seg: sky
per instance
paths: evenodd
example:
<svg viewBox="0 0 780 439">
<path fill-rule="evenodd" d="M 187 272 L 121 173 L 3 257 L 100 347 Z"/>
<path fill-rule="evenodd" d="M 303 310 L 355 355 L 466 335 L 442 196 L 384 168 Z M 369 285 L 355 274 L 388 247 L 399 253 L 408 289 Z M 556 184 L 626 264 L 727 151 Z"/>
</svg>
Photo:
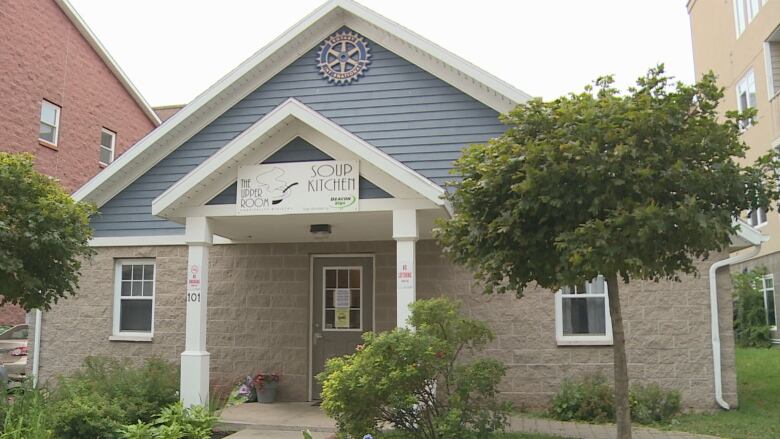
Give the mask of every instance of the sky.
<svg viewBox="0 0 780 439">
<path fill-rule="evenodd" d="M 601 75 L 614 74 L 618 86 L 624 88 L 657 63 L 663 62 L 669 74 L 687 83 L 694 79 L 689 20 L 684 0 L 358 0 L 363 4 L 478 66 L 531 95 L 551 99 L 569 92 L 578 91 Z M 248 57 L 278 36 L 321 4 L 321 0 L 69 0 L 149 103 L 155 106 L 187 103 Z"/>
</svg>

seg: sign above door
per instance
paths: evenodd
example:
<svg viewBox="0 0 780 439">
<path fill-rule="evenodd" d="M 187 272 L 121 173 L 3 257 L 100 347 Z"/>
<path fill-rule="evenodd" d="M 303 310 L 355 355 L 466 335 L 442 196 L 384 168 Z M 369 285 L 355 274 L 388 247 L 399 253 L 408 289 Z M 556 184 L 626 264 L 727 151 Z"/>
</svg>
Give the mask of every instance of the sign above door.
<svg viewBox="0 0 780 439">
<path fill-rule="evenodd" d="M 359 183 L 359 161 L 320 161 L 254 165 L 239 167 L 237 181 L 237 215 L 261 215 L 358 211 Z"/>
</svg>

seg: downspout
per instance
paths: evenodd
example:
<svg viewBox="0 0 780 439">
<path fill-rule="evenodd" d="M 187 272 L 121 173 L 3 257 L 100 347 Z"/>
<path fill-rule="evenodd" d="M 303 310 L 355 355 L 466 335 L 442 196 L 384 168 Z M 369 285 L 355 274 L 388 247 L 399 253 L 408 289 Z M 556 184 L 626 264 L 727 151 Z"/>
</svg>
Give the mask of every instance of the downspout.
<svg viewBox="0 0 780 439">
<path fill-rule="evenodd" d="M 39 367 L 40 365 L 40 348 L 42 317 L 42 313 L 40 309 L 35 309 L 35 323 L 34 340 L 33 363 L 32 367 L 33 383 L 33 387 L 37 387 Z"/>
<path fill-rule="evenodd" d="M 753 246 L 751 251 L 745 254 L 733 256 L 715 263 L 710 266 L 709 273 L 709 287 L 711 310 L 712 353 L 713 357 L 714 380 L 715 390 L 715 399 L 718 405 L 725 410 L 729 410 L 730 406 L 723 398 L 721 359 L 721 346 L 719 333 L 718 302 L 716 273 L 718 269 L 749 259 L 757 255 L 761 248 L 761 243 Z"/>
</svg>

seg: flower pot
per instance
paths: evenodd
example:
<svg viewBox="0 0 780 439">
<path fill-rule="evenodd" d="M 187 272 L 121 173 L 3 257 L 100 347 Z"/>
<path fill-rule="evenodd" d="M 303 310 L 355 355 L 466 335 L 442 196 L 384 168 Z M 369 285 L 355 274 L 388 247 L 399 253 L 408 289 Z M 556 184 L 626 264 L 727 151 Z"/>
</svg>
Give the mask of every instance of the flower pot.
<svg viewBox="0 0 780 439">
<path fill-rule="evenodd" d="M 276 394 L 278 386 L 278 381 L 264 382 L 261 389 L 256 387 L 257 401 L 259 403 L 273 403 L 276 398 Z"/>
</svg>

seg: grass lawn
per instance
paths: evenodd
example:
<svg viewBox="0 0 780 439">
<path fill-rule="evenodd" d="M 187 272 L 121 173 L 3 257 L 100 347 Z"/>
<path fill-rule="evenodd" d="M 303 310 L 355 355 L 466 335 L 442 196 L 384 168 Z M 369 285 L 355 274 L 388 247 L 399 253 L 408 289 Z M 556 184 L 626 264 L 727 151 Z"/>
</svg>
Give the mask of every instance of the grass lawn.
<svg viewBox="0 0 780 439">
<path fill-rule="evenodd" d="M 678 430 L 737 439 L 761 439 L 780 438 L 780 349 L 758 349 L 738 348 L 736 353 L 739 405 L 738 409 L 710 414 L 693 414 L 680 416 L 670 424 L 656 427 L 672 430 Z"/>
</svg>

